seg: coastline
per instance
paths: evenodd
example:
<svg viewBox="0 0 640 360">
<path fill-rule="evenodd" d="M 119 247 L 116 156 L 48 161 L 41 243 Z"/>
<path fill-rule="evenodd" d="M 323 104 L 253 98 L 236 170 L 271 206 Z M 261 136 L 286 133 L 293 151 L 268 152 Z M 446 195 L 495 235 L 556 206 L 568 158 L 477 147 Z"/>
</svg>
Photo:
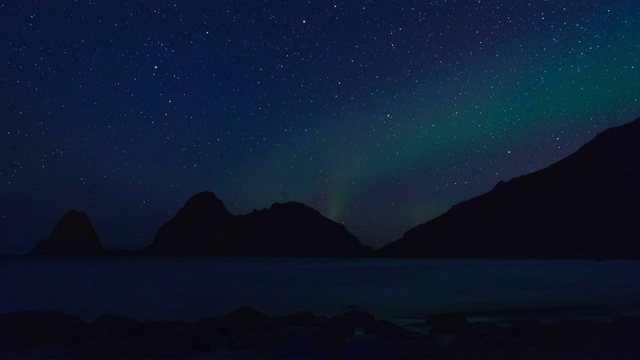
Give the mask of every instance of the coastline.
<svg viewBox="0 0 640 360">
<path fill-rule="evenodd" d="M 2 262 L 1 281 L 9 291 L 3 292 L 0 313 L 0 358 L 165 358 L 169 357 L 214 358 L 418 359 L 423 358 L 640 358 L 640 303 L 631 302 L 638 298 L 637 261 L 587 261 L 395 260 L 368 261 L 357 259 L 158 258 L 26 257 Z M 239 305 L 254 307 L 250 309 L 236 310 Z"/>
<path fill-rule="evenodd" d="M 513 321 L 509 326 L 482 321 L 471 321 L 463 314 L 435 314 L 406 326 L 401 326 L 363 311 L 355 310 L 331 317 L 318 316 L 305 311 L 279 316 L 271 316 L 249 307 L 242 307 L 220 318 L 208 317 L 192 322 L 162 320 L 141 321 L 116 315 L 101 315 L 92 321 L 86 321 L 74 315 L 55 311 L 25 311 L 0 314 L 0 357 L 5 358 L 166 358 L 170 357 L 226 359 L 244 358 L 263 359 L 295 358 L 300 359 L 378 359 L 505 358 L 637 358 L 640 354 L 640 317 L 618 317 L 608 321 L 566 319 L 548 322 L 528 318 Z"/>
<path fill-rule="evenodd" d="M 250 306 L 272 315 L 283 315 L 291 312 L 307 310 L 319 316 L 332 316 L 354 309 L 367 311 L 379 317 L 398 323 L 439 313 L 455 312 L 463 313 L 471 319 L 488 317 L 502 319 L 514 318 L 513 310 L 521 317 L 555 320 L 564 318 L 609 320 L 619 316 L 640 316 L 640 283 L 636 275 L 640 269 L 640 261 L 527 261 L 384 259 L 373 261 L 360 259 L 234 258 L 168 258 L 18 257 L 0 262 L 0 281 L 7 290 L 0 297 L 0 313 L 27 310 L 48 310 L 69 312 L 90 321 L 101 314 L 109 313 L 149 321 L 157 319 L 195 321 L 208 316 L 222 316 L 242 305 Z"/>
</svg>

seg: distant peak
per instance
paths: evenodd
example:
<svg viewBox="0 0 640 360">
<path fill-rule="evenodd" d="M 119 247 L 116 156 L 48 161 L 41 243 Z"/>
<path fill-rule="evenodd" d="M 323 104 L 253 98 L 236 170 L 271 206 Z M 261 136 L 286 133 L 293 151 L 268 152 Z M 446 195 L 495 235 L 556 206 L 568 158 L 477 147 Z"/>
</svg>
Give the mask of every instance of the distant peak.
<svg viewBox="0 0 640 360">
<path fill-rule="evenodd" d="M 209 191 L 203 191 L 192 196 L 187 200 L 187 204 L 191 202 L 210 201 L 220 201 L 220 199 L 213 192 Z"/>
<path fill-rule="evenodd" d="M 319 212 L 313 208 L 308 206 L 303 203 L 299 202 L 291 202 L 281 203 L 277 202 L 272 204 L 269 210 L 279 213 L 290 213 L 294 214 L 309 213 L 319 214 Z"/>
<path fill-rule="evenodd" d="M 77 210 L 70 210 L 60 219 L 74 218 L 86 220 L 88 221 L 88 216 L 85 212 Z"/>
<path fill-rule="evenodd" d="M 230 215 L 223 202 L 211 191 L 204 191 L 190 197 L 186 202 L 184 206 L 181 210 L 181 212 L 185 212 L 191 214 L 226 215 Z"/>
</svg>

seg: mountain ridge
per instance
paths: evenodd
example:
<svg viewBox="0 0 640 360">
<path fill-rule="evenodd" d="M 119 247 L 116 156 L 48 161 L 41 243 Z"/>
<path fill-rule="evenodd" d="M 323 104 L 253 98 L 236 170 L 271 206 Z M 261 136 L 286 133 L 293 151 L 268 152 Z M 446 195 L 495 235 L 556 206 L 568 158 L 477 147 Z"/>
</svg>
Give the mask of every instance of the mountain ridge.
<svg viewBox="0 0 640 360">
<path fill-rule="evenodd" d="M 157 255 L 209 255 L 232 256 L 363 256 L 372 250 L 365 246 L 341 224 L 335 222 L 321 215 L 317 210 L 299 202 L 275 203 L 268 209 L 255 210 L 248 214 L 234 215 L 228 212 L 221 201 L 211 192 L 202 192 L 191 197 L 173 218 L 160 227 L 152 243 L 141 250 L 142 254 Z"/>
<path fill-rule="evenodd" d="M 557 162 L 537 171 L 498 183 L 488 192 L 455 205 L 446 213 L 407 231 L 401 238 L 379 249 L 377 253 L 382 256 L 420 257 L 593 258 L 640 258 L 640 245 L 636 239 L 640 239 L 640 118 L 629 123 L 605 130 L 575 152 Z"/>
<path fill-rule="evenodd" d="M 640 130 L 640 118 L 629 123 L 604 130 L 572 154 L 542 169 L 505 181 L 499 181 L 490 191 L 452 206 L 446 213 L 410 229 L 399 239 L 375 251 L 375 257 L 437 257 L 507 258 L 640 258 Z M 70 211 L 58 223 L 48 238 L 36 244 L 30 254 L 81 255 L 197 255 L 242 256 L 369 256 L 373 253 L 342 225 L 325 217 L 318 211 L 300 202 L 275 203 L 267 208 L 240 215 L 231 214 L 213 192 L 205 191 L 190 197 L 174 216 L 159 227 L 151 244 L 137 250 L 104 249 L 87 215 L 78 211 Z"/>
</svg>

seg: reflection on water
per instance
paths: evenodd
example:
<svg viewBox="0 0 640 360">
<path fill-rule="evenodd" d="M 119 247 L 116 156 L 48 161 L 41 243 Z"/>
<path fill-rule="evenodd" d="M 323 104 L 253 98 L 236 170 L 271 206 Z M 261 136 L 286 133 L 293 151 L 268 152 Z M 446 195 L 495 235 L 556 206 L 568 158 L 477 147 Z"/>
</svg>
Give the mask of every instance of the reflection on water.
<svg viewBox="0 0 640 360">
<path fill-rule="evenodd" d="M 361 309 L 374 313 L 377 317 L 408 322 L 424 319 L 430 313 L 464 311 L 473 319 L 554 318 L 570 316 L 595 318 L 638 313 L 640 301 L 640 261 L 620 261 L 554 260 L 542 261 L 500 260 L 341 259 L 191 258 L 43 258 L 10 257 L 0 259 L 0 312 L 20 310 L 59 310 L 80 315 L 90 320 L 103 313 L 112 313 L 140 319 L 171 319 L 194 320 L 209 316 L 220 316 L 242 305 L 252 306 L 270 315 L 278 315 L 306 309 L 320 315 L 332 315 L 351 309 Z"/>
</svg>

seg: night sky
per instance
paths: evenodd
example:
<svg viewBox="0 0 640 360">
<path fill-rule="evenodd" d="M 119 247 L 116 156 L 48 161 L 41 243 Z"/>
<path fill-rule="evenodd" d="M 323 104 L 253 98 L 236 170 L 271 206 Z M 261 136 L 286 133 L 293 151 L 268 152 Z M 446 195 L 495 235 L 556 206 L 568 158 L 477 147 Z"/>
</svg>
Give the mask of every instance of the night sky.
<svg viewBox="0 0 640 360">
<path fill-rule="evenodd" d="M 632 0 L 545 1 L 541 0 L 337 1 L 129 1 L 11 0 L 0 3 L 0 252 L 23 253 L 48 234 L 58 219 L 71 208 L 87 212 L 106 247 L 134 248 L 149 244 L 158 227 L 175 214 L 189 196 L 204 190 L 214 191 L 232 213 L 240 214 L 278 202 L 301 201 L 343 224 L 366 244 L 377 247 L 400 237 L 403 232 L 446 211 L 451 205 L 490 190 L 497 182 L 540 169 L 570 154 L 602 130 L 640 117 L 640 1 Z"/>
</svg>

